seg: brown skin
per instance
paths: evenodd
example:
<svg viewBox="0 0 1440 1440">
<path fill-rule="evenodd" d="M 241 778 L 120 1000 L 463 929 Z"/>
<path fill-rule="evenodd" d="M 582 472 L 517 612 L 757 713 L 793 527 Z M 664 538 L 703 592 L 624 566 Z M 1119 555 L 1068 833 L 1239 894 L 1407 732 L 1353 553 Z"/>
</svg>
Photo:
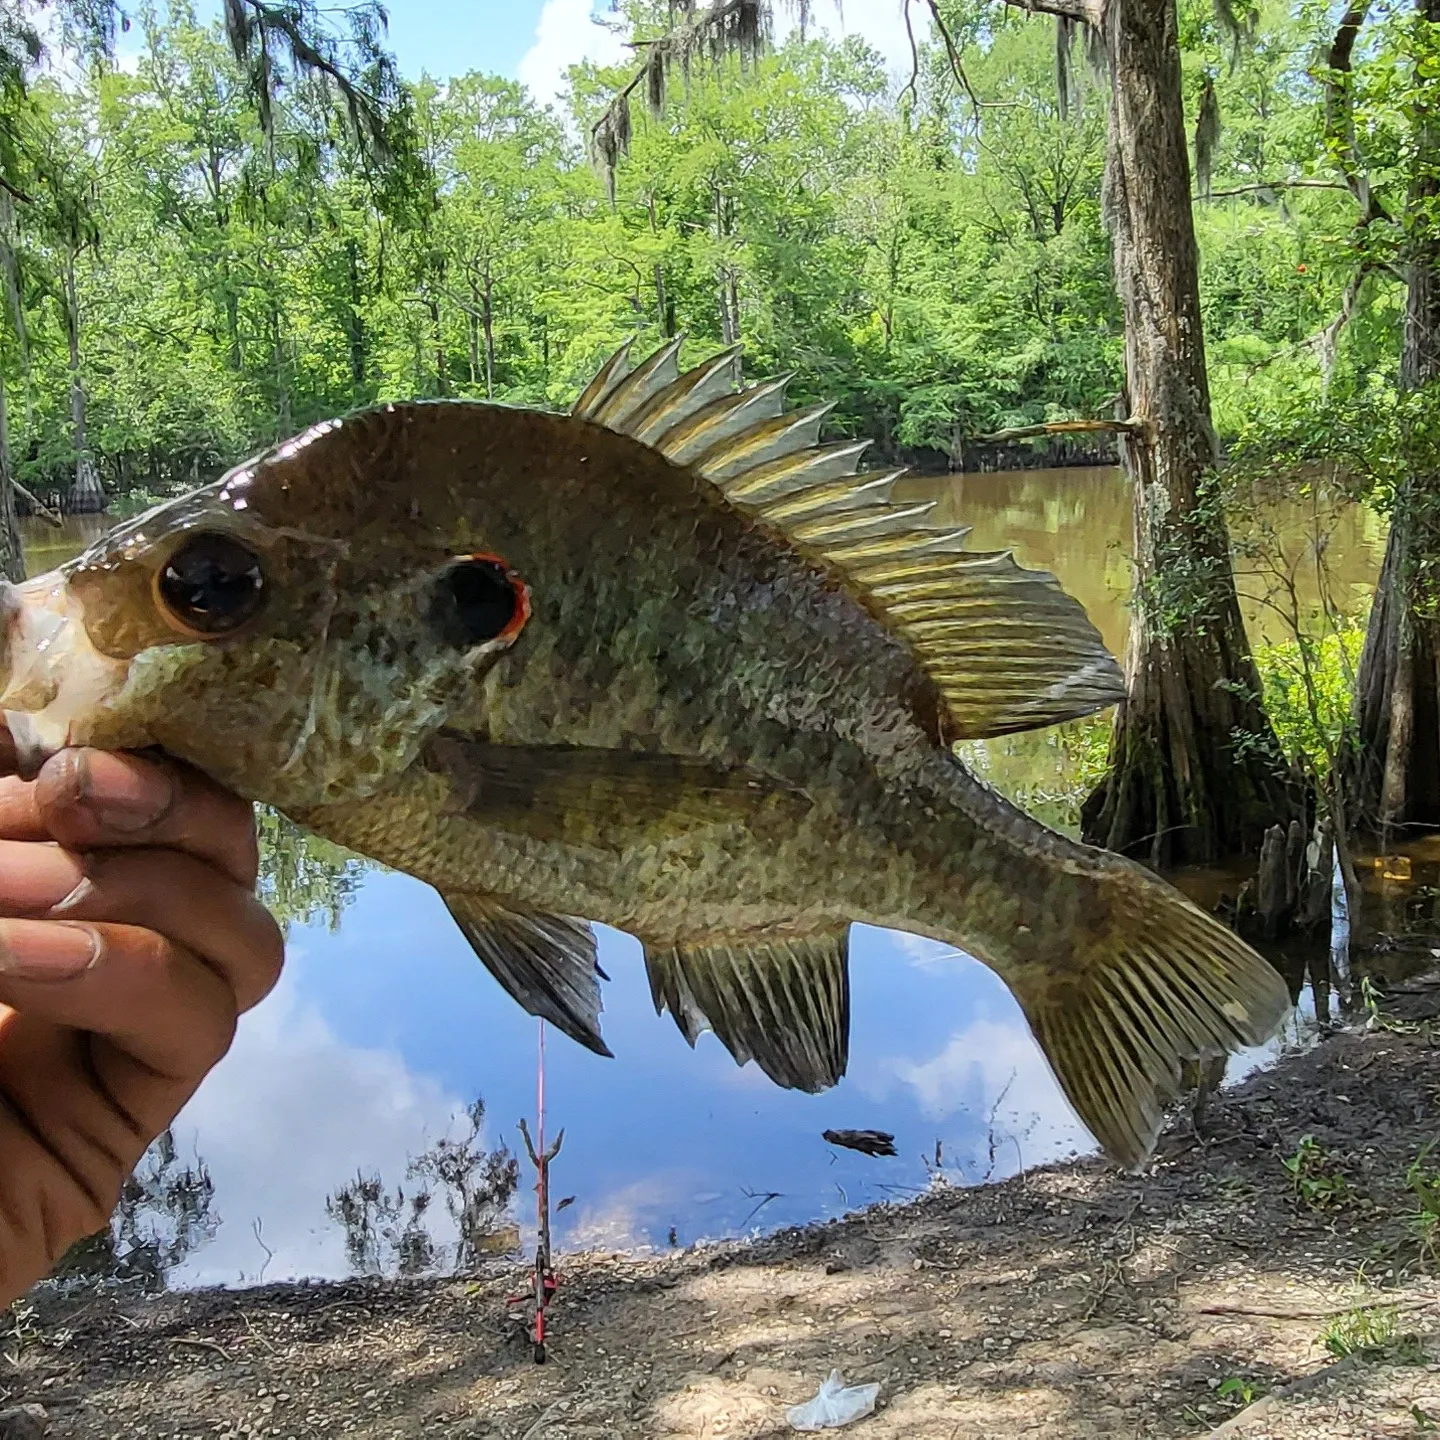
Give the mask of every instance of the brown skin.
<svg viewBox="0 0 1440 1440">
<path fill-rule="evenodd" d="M 252 807 L 182 764 L 90 750 L 66 750 L 51 758 L 31 783 L 8 774 L 0 783 L 0 1306 L 44 1276 L 71 1244 L 105 1226 L 125 1180 L 152 1140 L 168 1126 L 230 1046 L 238 1016 L 260 1001 L 278 979 L 284 949 L 278 927 L 254 895 L 258 861 Z"/>
</svg>

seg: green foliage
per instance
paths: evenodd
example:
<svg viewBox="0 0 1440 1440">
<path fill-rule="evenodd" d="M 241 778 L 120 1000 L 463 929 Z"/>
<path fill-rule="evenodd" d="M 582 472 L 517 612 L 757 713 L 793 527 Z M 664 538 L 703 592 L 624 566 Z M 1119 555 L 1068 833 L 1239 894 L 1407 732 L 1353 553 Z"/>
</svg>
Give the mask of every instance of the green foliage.
<svg viewBox="0 0 1440 1440">
<path fill-rule="evenodd" d="M 1365 634 L 1364 625 L 1349 622 L 1340 631 L 1313 638 L 1307 636 L 1256 647 L 1255 658 L 1261 678 L 1264 703 L 1285 756 L 1311 774 L 1325 777 L 1351 729 L 1354 682 Z"/>
<path fill-rule="evenodd" d="M 1356 1192 L 1338 1160 L 1312 1136 L 1306 1135 L 1300 1141 L 1294 1154 L 1281 1158 L 1281 1165 L 1288 1174 L 1293 1195 L 1304 1208 L 1321 1212 L 1342 1209 L 1355 1202 Z"/>
<path fill-rule="evenodd" d="M 324 921 L 332 932 L 338 929 L 343 911 L 351 903 L 369 863 L 324 839 L 302 830 L 269 806 L 256 807 L 261 854 L 260 897 L 285 930 Z"/>
<path fill-rule="evenodd" d="M 1435 1168 L 1431 1162 L 1432 1144 L 1424 1147 L 1406 1170 L 1405 1184 L 1415 1198 L 1417 1208 L 1412 1220 L 1413 1231 L 1418 1244 L 1422 1265 L 1433 1266 L 1440 1257 L 1440 1169 Z"/>
<path fill-rule="evenodd" d="M 958 744 L 955 752 L 972 773 L 996 786 L 1021 808 L 1061 832 L 1079 836 L 1081 805 L 1107 771 L 1112 716 L 1102 713 L 1051 727 L 1041 732 Z"/>
<path fill-rule="evenodd" d="M 1367 1359 L 1395 1364 L 1423 1364 L 1426 1358 L 1420 1339 L 1415 1333 L 1401 1331 L 1399 1311 L 1390 1306 L 1370 1306 L 1353 1309 L 1330 1319 L 1317 1340 L 1329 1354 L 1338 1359 L 1354 1355 Z"/>
<path fill-rule="evenodd" d="M 245 45 L 176 1 L 170 14 L 143 8 L 135 18 L 145 44 L 132 74 L 92 69 L 71 89 L 34 84 L 35 154 L 47 154 L 44 203 L 14 208 L 20 315 L 0 344 L 18 476 L 42 496 L 64 490 L 76 464 L 68 325 L 78 330 L 75 369 L 88 400 L 88 448 L 109 492 L 162 494 L 211 478 L 252 451 L 314 420 L 385 399 L 454 395 L 563 406 L 622 338 L 689 334 L 692 355 L 740 339 L 753 375 L 794 372 L 793 398 L 835 401 L 834 427 L 875 438 L 880 455 L 941 461 L 979 432 L 1114 411 L 1124 349 L 1100 206 L 1108 96 L 1077 59 L 1062 114 L 1051 27 L 969 0 L 944 7 L 983 109 L 958 92 L 939 47 L 924 44 L 915 89 L 898 95 L 861 41 L 797 40 L 748 64 L 695 65 L 686 83 L 668 85 L 655 119 L 637 114 L 612 201 L 578 144 L 630 71 L 575 71 L 569 128 L 512 82 L 478 74 L 401 85 L 381 61 L 374 6 L 352 7 L 307 62 L 292 41 L 324 18 L 305 3 L 269 7 L 285 80 L 258 106 L 256 5 Z M 1203 6 L 1185 19 L 1185 84 L 1193 109 L 1209 85 L 1219 106 L 1210 200 L 1197 208 L 1206 322 L 1221 433 L 1244 434 L 1287 405 L 1298 419 L 1321 392 L 1313 335 L 1333 318 L 1354 260 L 1343 244 L 1354 203 L 1342 189 L 1259 187 L 1263 178 L 1327 181 L 1320 87 L 1310 68 L 1326 19 L 1301 6 L 1252 7 L 1227 30 Z M 1337 375 L 1394 375 L 1396 283 L 1378 268 L 1347 325 Z M 1403 67 L 1398 30 L 1366 62 Z M 1401 147 L 1409 120 L 1400 112 L 1373 132 Z M 649 36 L 664 14 L 643 6 L 625 12 Z M 377 134 L 365 96 L 384 102 L 388 130 Z M 1167 567 L 1169 579 L 1189 594 L 1205 580 Z"/>
<path fill-rule="evenodd" d="M 1267 1393 L 1263 1384 L 1236 1376 L 1224 1378 L 1217 1387 L 1215 1392 L 1218 1398 L 1235 1401 L 1237 1408 L 1245 1408 Z"/>
</svg>

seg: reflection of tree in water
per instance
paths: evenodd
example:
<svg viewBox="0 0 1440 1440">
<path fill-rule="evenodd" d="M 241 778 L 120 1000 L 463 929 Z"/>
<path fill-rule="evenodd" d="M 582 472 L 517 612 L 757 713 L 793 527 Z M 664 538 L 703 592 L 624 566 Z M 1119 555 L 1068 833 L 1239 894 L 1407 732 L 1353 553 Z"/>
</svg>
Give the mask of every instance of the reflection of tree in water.
<svg viewBox="0 0 1440 1440">
<path fill-rule="evenodd" d="M 352 902 L 369 862 L 300 827 L 267 806 L 256 807 L 261 859 L 259 892 L 262 900 L 287 931 L 291 926 L 309 924 L 324 918 L 332 931 L 338 929 L 342 912 Z"/>
<path fill-rule="evenodd" d="M 149 1290 L 163 1290 L 169 1274 L 216 1234 L 222 1218 L 214 1211 L 214 1185 L 206 1164 L 199 1158 L 181 1165 L 172 1132 L 167 1130 L 155 1141 L 123 1189 L 110 1227 L 78 1243 L 65 1255 L 54 1273 L 56 1279 L 111 1279 L 140 1283 Z"/>
<path fill-rule="evenodd" d="M 456 1272 L 473 1267 L 483 1255 L 507 1252 L 518 1242 L 518 1233 L 506 1215 L 518 1184 L 518 1162 L 503 1144 L 488 1153 L 479 1142 L 485 1116 L 484 1100 L 477 1099 L 467 1110 L 468 1133 L 458 1140 L 445 1136 L 407 1163 L 406 1178 L 417 1183 L 408 1195 L 401 1185 L 389 1190 L 379 1174 L 361 1174 L 326 1199 L 327 1214 L 343 1228 L 347 1257 L 354 1273 L 412 1275 L 441 1269 Z M 451 1243 L 438 1241 L 429 1228 L 436 1195 L 441 1196 L 458 1238 Z"/>
</svg>

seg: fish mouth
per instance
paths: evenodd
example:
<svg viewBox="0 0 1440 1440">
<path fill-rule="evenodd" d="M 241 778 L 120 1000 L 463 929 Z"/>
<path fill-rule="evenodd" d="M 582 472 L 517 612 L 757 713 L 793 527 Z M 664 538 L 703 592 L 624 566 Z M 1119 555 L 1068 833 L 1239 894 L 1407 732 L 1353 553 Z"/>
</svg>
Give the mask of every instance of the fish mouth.
<svg viewBox="0 0 1440 1440">
<path fill-rule="evenodd" d="M 100 654 L 91 643 L 78 599 L 71 593 L 64 573 L 56 571 L 19 584 L 0 581 L 0 712 L 14 744 L 16 771 L 23 780 L 33 779 L 47 759 L 66 746 L 87 743 L 108 703 L 122 689 L 130 669 L 126 663 Z"/>
</svg>

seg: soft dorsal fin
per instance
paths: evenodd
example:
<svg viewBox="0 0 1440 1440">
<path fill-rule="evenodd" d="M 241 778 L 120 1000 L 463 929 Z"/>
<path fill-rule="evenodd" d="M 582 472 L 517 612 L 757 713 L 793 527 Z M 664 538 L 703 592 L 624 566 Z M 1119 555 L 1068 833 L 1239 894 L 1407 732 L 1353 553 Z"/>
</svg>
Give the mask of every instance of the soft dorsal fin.
<svg viewBox="0 0 1440 1440">
<path fill-rule="evenodd" d="M 905 502 L 891 496 L 904 471 L 860 473 L 860 459 L 869 442 L 820 443 L 820 431 L 832 406 L 820 405 L 797 411 L 784 410 L 785 378 L 740 388 L 738 349 L 727 350 L 685 373 L 677 368 L 682 338 L 673 339 L 633 370 L 627 370 L 628 344 L 608 361 L 574 406 L 572 414 L 634 438 L 712 482 L 735 508 L 783 533 L 798 550 L 837 568 L 912 649 L 943 695 L 954 738 L 979 738 L 1038 728 L 1095 712 L 1124 697 L 1123 675 L 1082 607 L 1046 572 L 1021 568 L 1009 552 L 974 552 L 962 548 L 969 530 L 926 527 L 935 502 Z"/>
</svg>

